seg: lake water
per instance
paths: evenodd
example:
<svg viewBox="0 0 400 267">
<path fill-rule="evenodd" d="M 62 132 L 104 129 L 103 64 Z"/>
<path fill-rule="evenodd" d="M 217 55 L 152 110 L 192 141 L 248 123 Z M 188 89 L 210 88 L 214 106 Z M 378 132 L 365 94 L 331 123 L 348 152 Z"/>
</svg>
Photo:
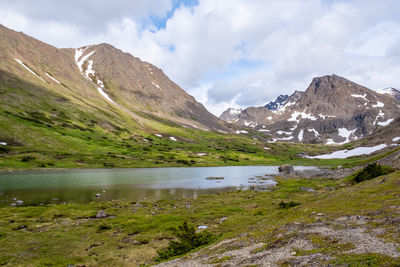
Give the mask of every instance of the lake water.
<svg viewBox="0 0 400 267">
<path fill-rule="evenodd" d="M 230 166 L 228 167 L 147 168 L 123 169 L 107 169 L 73 170 L 39 171 L 0 175 L 0 206 L 10 205 L 22 199 L 24 205 L 43 205 L 51 203 L 61 203 L 65 202 L 86 203 L 93 201 L 100 201 L 118 199 L 123 199 L 131 201 L 139 201 L 145 199 L 158 200 L 162 199 L 195 198 L 200 195 L 204 195 L 240 189 L 248 189 L 251 185 L 264 186 L 272 186 L 276 183 L 267 177 L 278 173 L 278 166 Z M 225 177 L 221 180 L 208 180 L 207 177 Z M 295 167 L 296 170 L 313 168 L 315 167 Z"/>
</svg>

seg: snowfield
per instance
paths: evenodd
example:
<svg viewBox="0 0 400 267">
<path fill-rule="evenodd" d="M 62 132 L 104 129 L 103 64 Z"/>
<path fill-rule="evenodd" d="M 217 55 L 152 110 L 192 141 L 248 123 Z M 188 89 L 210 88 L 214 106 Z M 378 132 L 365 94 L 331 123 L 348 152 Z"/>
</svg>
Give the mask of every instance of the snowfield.
<svg viewBox="0 0 400 267">
<path fill-rule="evenodd" d="M 331 159 L 335 158 L 340 159 L 346 158 L 354 156 L 365 155 L 367 155 L 380 150 L 388 146 L 385 144 L 381 144 L 376 146 L 370 147 L 360 147 L 350 150 L 342 150 L 333 152 L 329 154 L 326 154 L 314 156 L 306 156 L 307 158 L 316 159 Z"/>
</svg>

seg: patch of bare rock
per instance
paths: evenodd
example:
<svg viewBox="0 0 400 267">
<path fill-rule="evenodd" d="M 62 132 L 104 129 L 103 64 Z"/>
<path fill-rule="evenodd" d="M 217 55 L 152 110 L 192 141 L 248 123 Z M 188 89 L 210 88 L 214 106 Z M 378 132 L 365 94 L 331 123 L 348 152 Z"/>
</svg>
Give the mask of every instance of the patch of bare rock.
<svg viewBox="0 0 400 267">
<path fill-rule="evenodd" d="M 386 221 L 378 222 L 370 217 L 357 215 L 340 217 L 334 219 L 324 218 L 324 214 L 311 214 L 316 217 L 316 222 L 308 224 L 296 223 L 287 224 L 276 230 L 269 241 L 258 242 L 254 240 L 249 241 L 240 237 L 223 241 L 182 258 L 156 265 L 161 267 L 178 266 L 254 266 L 278 266 L 282 264 L 293 266 L 327 266 L 340 254 L 357 254 L 374 253 L 396 258 L 400 257 L 400 245 L 382 238 L 381 235 L 388 231 L 388 228 L 376 226 L 372 228 L 368 223 L 373 222 L 383 226 Z M 311 236 L 324 240 L 326 244 L 313 243 Z M 391 222 L 397 218 L 387 218 Z"/>
</svg>

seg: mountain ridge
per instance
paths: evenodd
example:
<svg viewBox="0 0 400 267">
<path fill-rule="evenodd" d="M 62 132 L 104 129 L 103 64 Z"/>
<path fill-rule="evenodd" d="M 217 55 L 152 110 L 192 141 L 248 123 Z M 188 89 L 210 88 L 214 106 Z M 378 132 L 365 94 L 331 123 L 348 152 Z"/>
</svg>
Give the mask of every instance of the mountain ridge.
<svg viewBox="0 0 400 267">
<path fill-rule="evenodd" d="M 234 123 L 241 126 L 250 127 L 261 132 L 270 137 L 269 142 L 283 141 L 300 142 L 319 142 L 329 144 L 342 144 L 350 142 L 371 134 L 380 127 L 385 127 L 400 115 L 399 111 L 400 103 L 393 95 L 379 93 L 357 84 L 337 75 L 333 74 L 314 78 L 304 92 L 298 91 L 289 96 L 279 109 L 271 111 L 264 107 L 250 107 L 237 114 Z"/>
</svg>

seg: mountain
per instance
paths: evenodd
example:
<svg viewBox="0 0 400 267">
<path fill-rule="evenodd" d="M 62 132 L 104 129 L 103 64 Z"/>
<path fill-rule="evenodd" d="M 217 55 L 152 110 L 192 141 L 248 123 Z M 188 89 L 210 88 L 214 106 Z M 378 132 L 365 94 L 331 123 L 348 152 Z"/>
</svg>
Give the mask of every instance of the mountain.
<svg viewBox="0 0 400 267">
<path fill-rule="evenodd" d="M 382 89 L 381 89 L 377 91 L 377 93 L 384 94 L 391 96 L 399 100 L 400 100 L 400 91 L 394 88 L 390 87 Z"/>
<path fill-rule="evenodd" d="M 158 68 L 133 56 L 107 44 L 94 45 L 75 49 L 58 49 L 27 36 L 0 26 L 1 40 L 2 71 L 15 74 L 40 86 L 51 85 L 53 90 L 62 91 L 76 97 L 83 97 L 87 100 L 106 102 L 115 109 L 128 113 L 139 123 L 143 123 L 137 113 L 142 112 L 160 117 L 194 128 L 199 128 L 215 130 L 227 130 L 226 126 L 217 118 L 206 110 L 203 105 L 198 102 L 173 82 Z"/>
<path fill-rule="evenodd" d="M 55 166 L 62 167 L 91 166 L 100 167 L 111 163 L 120 166 L 152 166 L 156 164 L 165 164 L 170 166 L 219 161 L 219 155 L 224 152 L 224 145 L 216 144 L 225 138 L 224 133 L 234 133 L 230 125 L 211 114 L 198 102 L 165 75 L 162 70 L 151 64 L 143 61 L 108 44 L 93 45 L 76 48 L 60 49 L 0 25 L 0 168 L 33 168 L 39 166 Z M 250 140 L 244 139 L 233 142 L 246 143 Z M 199 150 L 200 156 L 193 152 Z"/>
<path fill-rule="evenodd" d="M 270 142 L 283 141 L 333 144 L 343 144 L 367 136 L 388 125 L 400 116 L 400 102 L 393 97 L 393 93 L 389 95 L 376 92 L 336 75 L 329 75 L 321 77 L 314 78 L 308 88 L 303 92 L 297 91 L 289 97 L 279 109 L 271 111 L 264 107 L 248 107 L 238 114 L 235 123 L 244 126 L 248 126 L 267 135 Z"/>
<path fill-rule="evenodd" d="M 243 109 L 237 108 L 229 108 L 223 112 L 220 116 L 219 118 L 230 123 L 233 123 L 237 121 L 238 117 L 241 114 L 242 110 Z"/>
<path fill-rule="evenodd" d="M 288 95 L 281 95 L 277 97 L 275 101 L 271 101 L 267 104 L 264 106 L 269 110 L 276 111 L 282 107 L 289 97 Z"/>
</svg>

